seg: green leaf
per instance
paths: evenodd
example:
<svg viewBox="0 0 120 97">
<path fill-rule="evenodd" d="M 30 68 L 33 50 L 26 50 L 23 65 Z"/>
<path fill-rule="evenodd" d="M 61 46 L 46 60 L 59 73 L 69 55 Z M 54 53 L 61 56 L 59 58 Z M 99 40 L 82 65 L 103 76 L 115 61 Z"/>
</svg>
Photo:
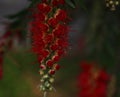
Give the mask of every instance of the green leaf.
<svg viewBox="0 0 120 97">
<path fill-rule="evenodd" d="M 65 0 L 68 5 L 73 8 L 75 8 L 75 2 L 72 0 Z"/>
</svg>

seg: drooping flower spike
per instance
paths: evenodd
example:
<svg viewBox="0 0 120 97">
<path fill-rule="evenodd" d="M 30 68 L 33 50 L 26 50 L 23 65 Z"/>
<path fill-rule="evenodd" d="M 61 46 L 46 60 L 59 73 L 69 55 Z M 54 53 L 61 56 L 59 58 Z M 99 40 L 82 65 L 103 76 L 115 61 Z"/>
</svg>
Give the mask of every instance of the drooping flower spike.
<svg viewBox="0 0 120 97">
<path fill-rule="evenodd" d="M 56 71 L 60 69 L 60 65 L 58 63 L 62 56 L 66 54 L 66 52 L 68 45 L 68 30 L 69 32 L 68 26 L 66 20 L 67 22 L 69 18 L 66 10 L 62 9 L 61 6 L 64 6 L 65 2 L 64 0 L 41 0 L 43 1 L 36 5 L 36 9 L 34 13 L 33 11 L 33 19 L 31 22 L 32 41 L 32 50 L 37 56 L 40 67 L 41 82 L 40 89 L 45 92 L 53 90 L 53 88 L 52 84 L 54 81 L 54 79 Z"/>
</svg>

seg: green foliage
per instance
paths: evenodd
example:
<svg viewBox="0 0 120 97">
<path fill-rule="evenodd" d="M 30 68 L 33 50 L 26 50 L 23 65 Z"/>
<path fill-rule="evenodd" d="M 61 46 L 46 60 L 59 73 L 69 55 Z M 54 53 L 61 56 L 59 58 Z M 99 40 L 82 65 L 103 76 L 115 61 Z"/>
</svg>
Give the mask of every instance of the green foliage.
<svg viewBox="0 0 120 97">
<path fill-rule="evenodd" d="M 65 0 L 68 5 L 73 8 L 75 8 L 75 1 L 73 0 Z"/>
<path fill-rule="evenodd" d="M 27 79 L 27 73 L 26 75 L 27 69 L 28 68 L 30 67 L 29 64 L 26 64 L 28 63 L 24 61 L 24 65 L 20 64 L 22 63 L 15 64 L 15 62 L 13 61 L 17 61 L 19 59 L 21 59 L 20 56 L 19 52 L 18 54 L 12 53 L 9 56 L 9 58 L 7 54 L 4 60 L 4 75 L 2 80 L 0 80 L 0 97 L 26 97 L 30 96 L 28 97 L 33 97 L 33 93 L 31 88 L 26 79 Z M 15 56 L 16 56 L 17 59 L 16 60 L 12 60 L 11 61 L 11 57 L 15 58 L 11 55 L 12 54 Z M 27 54 L 26 56 L 27 56 L 26 60 L 29 60 L 30 56 L 29 58 Z M 21 66 L 25 66 L 24 69 L 22 69 L 23 67 Z M 22 59 L 21 63 L 23 61 Z M 26 71 L 25 69 L 26 67 Z M 22 56 L 22 53 L 21 54 Z"/>
</svg>

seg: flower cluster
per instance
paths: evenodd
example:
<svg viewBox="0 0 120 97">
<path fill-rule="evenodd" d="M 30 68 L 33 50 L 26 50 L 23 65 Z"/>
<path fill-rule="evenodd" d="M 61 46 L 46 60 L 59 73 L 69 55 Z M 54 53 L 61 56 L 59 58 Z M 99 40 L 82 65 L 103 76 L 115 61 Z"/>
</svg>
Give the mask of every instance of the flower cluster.
<svg viewBox="0 0 120 97">
<path fill-rule="evenodd" d="M 78 83 L 80 89 L 79 96 L 80 97 L 107 97 L 107 84 L 110 78 L 108 74 L 103 70 L 96 68 L 94 64 L 96 63 L 92 63 L 82 62 L 81 65 L 82 71 L 80 75 L 79 74 Z"/>
<path fill-rule="evenodd" d="M 119 0 L 105 0 L 106 3 L 106 7 L 111 8 L 109 9 L 113 11 L 116 10 L 116 8 L 119 4 Z"/>
<path fill-rule="evenodd" d="M 68 45 L 68 29 L 69 31 L 67 24 L 68 16 L 66 10 L 61 9 L 59 6 L 63 6 L 65 3 L 65 1 L 63 0 L 42 0 L 42 2 L 38 4 L 37 5 L 34 13 L 33 14 L 33 19 L 31 22 L 32 43 L 32 50 L 37 56 L 40 67 L 41 83 L 40 89 L 44 91 L 48 91 L 53 89 L 52 84 L 54 81 L 54 75 L 57 70 L 59 70 L 60 67 L 57 62 L 58 62 L 63 55 L 65 55 Z"/>
</svg>

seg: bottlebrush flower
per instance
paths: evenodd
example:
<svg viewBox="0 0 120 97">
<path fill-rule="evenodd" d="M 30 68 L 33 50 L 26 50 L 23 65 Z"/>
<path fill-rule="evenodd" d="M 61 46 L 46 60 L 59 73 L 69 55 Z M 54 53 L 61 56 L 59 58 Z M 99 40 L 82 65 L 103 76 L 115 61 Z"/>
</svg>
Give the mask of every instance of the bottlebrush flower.
<svg viewBox="0 0 120 97">
<path fill-rule="evenodd" d="M 59 45 L 55 44 L 51 46 L 51 50 L 54 51 L 58 50 L 59 49 Z"/>
<path fill-rule="evenodd" d="M 40 54 L 44 57 L 42 58 L 46 58 L 49 54 L 49 51 L 47 50 L 41 50 Z"/>
<path fill-rule="evenodd" d="M 49 34 L 45 36 L 45 43 L 47 44 L 52 43 L 54 38 L 52 34 Z"/>
<path fill-rule="evenodd" d="M 56 62 L 58 62 L 60 60 L 60 56 L 57 55 L 53 57 L 53 61 Z"/>
<path fill-rule="evenodd" d="M 95 93 L 97 97 L 106 97 L 107 95 L 107 86 L 105 84 L 101 83 L 102 84 L 97 84 L 99 85 L 95 88 L 94 93 Z"/>
<path fill-rule="evenodd" d="M 58 44 L 60 48 L 64 48 L 68 47 L 69 43 L 68 45 L 68 41 L 67 43 L 64 39 L 58 39 L 57 41 L 57 45 Z"/>
<path fill-rule="evenodd" d="M 47 32 L 49 29 L 48 25 L 44 23 L 37 21 L 36 20 L 35 25 L 39 30 L 43 32 Z"/>
<path fill-rule="evenodd" d="M 54 68 L 56 69 L 54 70 L 59 70 L 60 69 L 60 65 L 56 64 L 55 64 Z"/>
<path fill-rule="evenodd" d="M 98 79 L 98 82 L 100 80 L 106 82 L 110 80 L 110 76 L 103 70 L 101 70 L 97 79 Z"/>
<path fill-rule="evenodd" d="M 84 88 L 86 88 L 90 86 L 90 80 L 89 82 L 90 77 L 90 73 L 86 72 L 82 72 L 79 76 L 78 78 L 79 82 L 78 86 Z"/>
<path fill-rule="evenodd" d="M 39 32 L 39 34 L 37 31 L 38 35 L 34 34 L 33 33 L 32 38 L 37 39 L 35 40 L 41 41 L 42 40 L 43 42 L 42 38 L 43 40 L 44 34 L 43 32 Z M 35 31 L 34 30 L 34 32 L 35 32 Z"/>
<path fill-rule="evenodd" d="M 56 27 L 59 21 L 55 18 L 53 18 L 53 17 L 49 19 L 48 22 L 49 25 L 54 28 Z"/>
<path fill-rule="evenodd" d="M 33 15 L 33 19 L 34 18 L 38 21 L 44 21 L 42 22 L 46 21 L 47 18 L 45 14 L 43 14 L 37 13 Z"/>
<path fill-rule="evenodd" d="M 42 2 L 38 4 L 37 5 L 36 10 L 37 11 L 33 12 L 33 19 L 30 24 L 31 24 L 31 28 L 30 28 L 32 35 L 32 50 L 37 56 L 38 61 L 40 65 L 41 71 L 40 69 L 41 79 L 41 87 L 40 85 L 41 90 L 45 91 L 49 91 L 54 88 L 52 88 L 52 84 L 50 81 L 50 79 L 54 79 L 54 75 L 57 70 L 59 70 L 60 66 L 57 63 L 66 52 L 66 48 L 68 47 L 68 32 L 69 30 L 67 25 L 66 20 L 68 17 L 68 15 L 66 11 L 60 8 L 59 9 L 59 5 L 61 5 L 65 4 L 65 1 L 63 0 L 42 0 Z"/>
<path fill-rule="evenodd" d="M 58 57 L 59 56 L 65 55 L 65 54 L 64 50 L 58 50 L 57 53 Z"/>
<path fill-rule="evenodd" d="M 49 73 L 50 75 L 54 75 L 55 74 L 55 70 L 50 70 Z"/>
<path fill-rule="evenodd" d="M 48 68 L 49 67 L 53 67 L 53 61 L 52 60 L 48 60 L 46 64 Z"/>
<path fill-rule="evenodd" d="M 41 55 L 38 55 L 37 58 L 39 63 L 42 64 L 42 63 L 44 59 Z"/>
<path fill-rule="evenodd" d="M 58 9 L 56 12 L 55 16 L 54 16 L 57 20 L 62 21 L 66 21 L 64 20 L 68 19 L 68 16 L 66 11 L 61 9 Z"/>
<path fill-rule="evenodd" d="M 42 13 L 46 14 L 50 12 L 52 8 L 50 8 L 52 7 L 44 3 L 41 3 L 37 5 L 37 7 L 40 13 Z"/>
<path fill-rule="evenodd" d="M 97 70 L 94 70 L 94 73 L 93 70 L 93 69 L 97 69 L 96 68 L 94 64 L 96 63 L 91 63 L 83 61 L 81 64 L 82 71 L 78 78 L 78 84 L 79 88 L 80 88 L 78 97 L 107 97 L 107 83 L 109 80 L 109 76 L 105 71 L 101 69 Z"/>
<path fill-rule="evenodd" d="M 46 66 L 42 64 L 41 66 L 40 64 L 40 68 L 43 70 L 47 69 L 46 68 Z"/>
<path fill-rule="evenodd" d="M 58 38 L 61 37 L 66 37 L 66 34 L 68 34 L 68 26 L 60 24 L 58 25 L 57 26 L 53 31 L 54 36 Z"/>
</svg>

